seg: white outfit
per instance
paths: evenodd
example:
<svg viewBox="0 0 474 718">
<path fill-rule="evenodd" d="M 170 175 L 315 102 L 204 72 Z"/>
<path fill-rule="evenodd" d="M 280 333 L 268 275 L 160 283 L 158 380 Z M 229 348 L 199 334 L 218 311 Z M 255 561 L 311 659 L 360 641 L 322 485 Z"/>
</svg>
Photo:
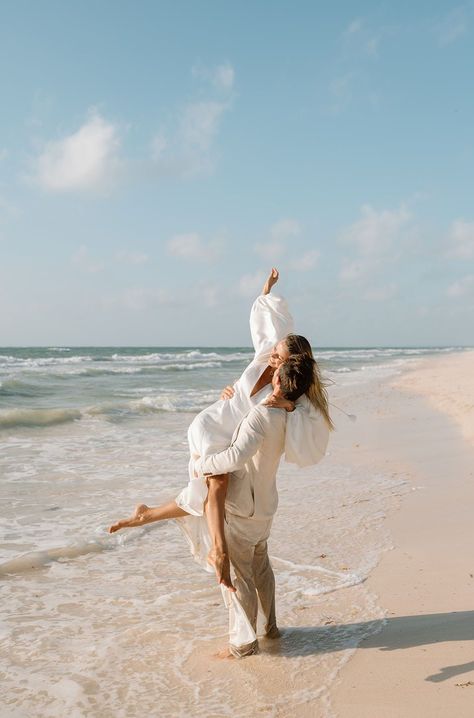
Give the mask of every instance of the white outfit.
<svg viewBox="0 0 474 718">
<path fill-rule="evenodd" d="M 267 520 L 272 518 L 276 511 L 278 503 L 278 496 L 276 486 L 276 475 L 285 444 L 285 432 L 289 413 L 280 408 L 274 408 L 261 404 L 253 408 L 241 422 L 234 433 L 230 446 L 222 452 L 196 460 L 196 471 L 201 477 L 230 473 L 230 478 L 225 503 L 226 511 L 240 517 L 258 520 Z"/>
<path fill-rule="evenodd" d="M 238 658 L 258 651 L 257 631 L 257 616 L 259 603 L 263 614 L 266 632 L 276 630 L 275 597 L 275 579 L 268 555 L 267 541 L 278 502 L 276 476 L 281 456 L 285 447 L 285 432 L 290 415 L 285 410 L 259 405 L 250 410 L 234 433 L 230 447 L 222 452 L 196 461 L 196 469 L 201 476 L 230 473 L 225 505 L 226 513 L 225 530 L 230 559 L 235 572 L 236 596 L 228 600 L 229 614 L 229 639 L 231 652 Z"/>
<path fill-rule="evenodd" d="M 272 294 L 258 296 L 252 307 L 250 317 L 250 329 L 255 352 L 254 358 L 234 385 L 235 396 L 228 400 L 219 400 L 198 414 L 192 422 L 188 430 L 188 439 L 190 451 L 189 480 L 187 487 L 176 497 L 176 503 L 190 515 L 176 520 L 187 538 L 195 559 L 210 572 L 214 570 L 207 562 L 207 556 L 211 547 L 206 521 L 204 517 L 204 503 L 207 497 L 207 484 L 202 476 L 195 478 L 194 473 L 197 459 L 221 452 L 229 446 L 235 429 L 250 410 L 265 400 L 273 391 L 270 383 L 253 396 L 249 396 L 268 363 L 273 347 L 288 334 L 293 332 L 293 321 L 285 300 Z M 305 395 L 297 400 L 295 410 L 288 414 L 284 449 L 286 460 L 301 467 L 316 464 L 325 454 L 329 434 L 329 430 L 322 414 L 313 407 Z"/>
</svg>

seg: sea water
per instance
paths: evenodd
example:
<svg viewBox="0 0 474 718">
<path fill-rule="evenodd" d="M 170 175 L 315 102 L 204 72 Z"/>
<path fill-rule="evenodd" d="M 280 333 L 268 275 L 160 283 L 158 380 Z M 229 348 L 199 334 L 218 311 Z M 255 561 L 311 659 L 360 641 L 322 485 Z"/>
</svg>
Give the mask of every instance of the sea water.
<svg viewBox="0 0 474 718">
<path fill-rule="evenodd" d="M 277 582 L 278 619 L 284 630 L 281 642 L 262 642 L 260 655 L 232 664 L 211 661 L 212 652 L 226 643 L 226 615 L 215 579 L 194 564 L 179 530 L 172 521 L 108 535 L 107 526 L 130 513 L 137 501 L 154 505 L 173 498 L 187 481 L 187 428 L 195 413 L 216 400 L 222 387 L 236 380 L 253 356 L 249 348 L 50 347 L 46 348 L 2 348 L 0 352 L 0 663 L 0 716 L 205 716 L 297 716 L 319 700 L 321 715 L 329 709 L 325 697 L 335 675 L 362 637 L 380 628 L 384 614 L 363 582 L 391 542 L 382 522 L 388 507 L 407 490 L 402 477 L 346 465 L 337 456 L 338 439 L 332 439 L 326 459 L 316 467 L 300 470 L 282 462 L 279 478 L 280 503 L 269 546 Z M 341 410 L 351 413 L 372 382 L 394 375 L 419 357 L 461 349 L 453 348 L 412 348 L 320 349 L 315 352 L 328 382 L 332 413 L 337 425 L 348 420 Z"/>
</svg>

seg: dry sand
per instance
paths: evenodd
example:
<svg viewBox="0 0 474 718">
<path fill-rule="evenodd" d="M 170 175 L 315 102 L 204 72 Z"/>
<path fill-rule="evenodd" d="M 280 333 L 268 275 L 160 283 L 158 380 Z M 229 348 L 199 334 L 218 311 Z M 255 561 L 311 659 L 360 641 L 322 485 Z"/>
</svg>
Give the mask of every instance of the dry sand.
<svg viewBox="0 0 474 718">
<path fill-rule="evenodd" d="M 393 537 L 394 550 L 386 552 L 367 580 L 367 587 L 377 595 L 380 606 L 386 609 L 386 623 L 380 632 L 361 642 L 355 654 L 342 669 L 331 692 L 329 715 L 340 718 L 472 718 L 474 714 L 474 656 L 472 651 L 474 635 L 474 521 L 474 351 L 420 361 L 389 386 L 381 387 L 377 413 L 360 417 L 365 435 L 356 459 L 372 466 L 378 462 L 407 472 L 412 489 L 402 500 L 401 507 L 386 518 Z"/>
</svg>

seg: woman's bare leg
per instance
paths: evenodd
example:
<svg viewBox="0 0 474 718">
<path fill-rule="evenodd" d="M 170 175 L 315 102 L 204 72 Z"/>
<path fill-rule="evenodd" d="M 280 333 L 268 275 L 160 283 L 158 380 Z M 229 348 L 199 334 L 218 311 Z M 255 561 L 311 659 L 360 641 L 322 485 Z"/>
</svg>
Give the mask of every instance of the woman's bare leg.
<svg viewBox="0 0 474 718">
<path fill-rule="evenodd" d="M 133 514 L 129 519 L 124 519 L 117 522 L 108 529 L 111 534 L 123 528 L 142 526 L 146 524 L 166 519 L 179 518 L 189 514 L 179 507 L 174 500 L 169 502 L 157 507 L 149 507 L 143 504 L 137 505 Z"/>
<path fill-rule="evenodd" d="M 227 491 L 228 479 L 228 474 L 216 476 L 208 477 L 208 496 L 205 504 L 205 508 L 212 545 L 208 558 L 209 562 L 215 567 L 218 583 L 223 585 L 233 591 L 235 591 L 230 578 L 230 561 L 225 537 L 224 526 L 225 499 Z"/>
</svg>

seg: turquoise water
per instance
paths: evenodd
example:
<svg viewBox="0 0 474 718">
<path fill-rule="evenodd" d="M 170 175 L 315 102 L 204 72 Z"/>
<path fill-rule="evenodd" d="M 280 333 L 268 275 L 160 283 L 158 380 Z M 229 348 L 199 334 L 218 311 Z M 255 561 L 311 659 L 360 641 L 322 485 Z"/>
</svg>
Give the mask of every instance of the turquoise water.
<svg viewBox="0 0 474 718">
<path fill-rule="evenodd" d="M 194 348 L 168 347 L 88 347 L 9 348 L 0 348 L 0 430 L 56 424 L 98 415 L 107 421 L 126 421 L 151 412 L 197 412 L 218 398 L 220 388 L 236 380 L 252 357 L 252 349 L 244 347 L 223 348 L 219 347 Z M 317 348 L 314 352 L 329 381 L 340 382 L 342 374 L 349 374 L 351 383 L 364 380 L 369 376 L 401 366 L 411 359 L 460 350 L 460 347 L 410 348 L 329 348 Z"/>
</svg>

